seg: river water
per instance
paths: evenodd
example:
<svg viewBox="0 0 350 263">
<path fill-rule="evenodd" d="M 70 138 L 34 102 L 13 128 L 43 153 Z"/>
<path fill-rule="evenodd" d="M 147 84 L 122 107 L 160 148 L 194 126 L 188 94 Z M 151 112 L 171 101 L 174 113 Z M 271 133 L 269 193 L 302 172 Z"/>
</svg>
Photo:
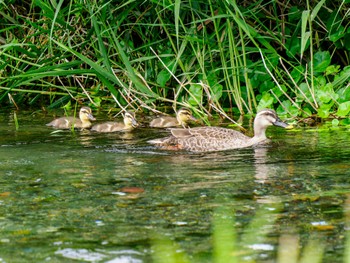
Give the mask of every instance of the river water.
<svg viewBox="0 0 350 263">
<path fill-rule="evenodd" d="M 155 237 L 170 241 L 176 252 L 185 255 L 189 262 L 213 262 L 213 216 L 221 207 L 233 214 L 232 224 L 238 237 L 255 230 L 249 223 L 262 211 L 275 211 L 265 226 L 268 232 L 262 241 L 258 236 L 251 246 L 239 252 L 240 262 L 275 262 L 283 233 L 297 236 L 301 251 L 311 238 L 316 237 L 324 246 L 323 256 L 325 262 L 343 262 L 345 239 L 348 227 L 347 202 L 350 191 L 350 143 L 349 128 L 334 128 L 323 126 L 286 130 L 270 127 L 267 133 L 274 143 L 266 147 L 244 149 L 202 154 L 162 151 L 148 144 L 147 140 L 167 135 L 169 131 L 144 128 L 137 129 L 130 133 L 97 134 L 86 131 L 56 131 L 45 126 L 52 118 L 37 112 L 17 112 L 20 129 L 16 130 L 12 112 L 1 112 L 0 117 L 0 262 L 96 262 L 131 263 L 154 262 Z"/>
</svg>

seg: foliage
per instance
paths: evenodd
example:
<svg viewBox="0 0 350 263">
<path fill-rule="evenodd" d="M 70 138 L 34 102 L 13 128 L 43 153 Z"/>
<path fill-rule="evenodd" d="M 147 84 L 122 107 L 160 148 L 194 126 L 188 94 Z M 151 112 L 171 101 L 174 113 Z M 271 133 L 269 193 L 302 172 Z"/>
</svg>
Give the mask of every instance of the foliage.
<svg viewBox="0 0 350 263">
<path fill-rule="evenodd" d="M 324 1 L 259 1 L 247 2 L 225 1 L 169 1 L 84 1 L 80 0 L 60 1 L 41 0 L 27 1 L 12 1 L 0 2 L 0 102 L 18 105 L 47 105 L 51 108 L 62 106 L 72 100 L 98 106 L 116 103 L 120 107 L 151 109 L 164 105 L 192 107 L 200 116 L 208 115 L 212 110 L 223 113 L 229 110 L 239 114 L 252 113 L 261 108 L 274 107 L 282 115 L 306 117 L 315 114 L 323 118 L 331 116 L 342 118 L 349 116 L 350 106 L 349 69 L 349 46 L 345 44 L 350 40 L 349 13 L 349 0 Z"/>
</svg>

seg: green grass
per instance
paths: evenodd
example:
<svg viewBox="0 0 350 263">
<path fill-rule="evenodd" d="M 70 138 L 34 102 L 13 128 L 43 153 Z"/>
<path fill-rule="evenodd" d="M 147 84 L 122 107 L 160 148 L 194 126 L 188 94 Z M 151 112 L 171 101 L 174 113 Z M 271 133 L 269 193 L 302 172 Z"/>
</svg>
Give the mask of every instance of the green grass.
<svg viewBox="0 0 350 263">
<path fill-rule="evenodd" d="M 0 101 L 3 105 L 10 104 L 8 93 L 18 106 L 62 107 L 69 101 L 75 101 L 80 104 L 89 104 L 94 107 L 107 106 L 130 107 L 140 110 L 153 110 L 161 106 L 188 107 L 204 120 L 214 112 L 229 117 L 233 114 L 251 114 L 264 107 L 275 108 L 280 115 L 306 117 L 316 114 L 323 118 L 334 117 L 340 119 L 348 118 L 350 110 L 349 65 L 349 47 L 345 46 L 350 37 L 348 3 L 344 1 L 287 1 L 283 2 L 269 1 L 256 1 L 249 4 L 236 1 L 151 1 L 141 2 L 132 0 L 115 3 L 111 1 L 56 1 L 40 0 L 19 2 L 12 0 L 8 4 L 0 3 Z"/>
</svg>

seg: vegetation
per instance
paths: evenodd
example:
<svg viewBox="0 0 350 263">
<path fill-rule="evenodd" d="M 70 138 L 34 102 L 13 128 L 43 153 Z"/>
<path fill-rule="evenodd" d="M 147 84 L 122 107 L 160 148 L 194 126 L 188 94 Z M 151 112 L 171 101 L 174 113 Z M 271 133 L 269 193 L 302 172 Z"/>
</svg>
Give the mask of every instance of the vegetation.
<svg viewBox="0 0 350 263">
<path fill-rule="evenodd" d="M 42 106 L 50 108 L 61 107 L 73 101 L 99 107 L 104 105 L 143 110 L 152 110 L 165 105 L 189 107 L 204 118 L 214 112 L 224 114 L 231 112 L 237 114 L 255 113 L 259 108 L 274 107 L 280 115 L 307 117 L 314 115 L 322 118 L 335 117 L 345 124 L 349 124 L 350 100 L 350 51 L 350 39 L 349 0 L 321 1 L 214 1 L 184 1 L 178 0 L 124 1 L 42 0 L 24 1 L 10 0 L 0 2 L 0 103 L 5 104 Z"/>
</svg>

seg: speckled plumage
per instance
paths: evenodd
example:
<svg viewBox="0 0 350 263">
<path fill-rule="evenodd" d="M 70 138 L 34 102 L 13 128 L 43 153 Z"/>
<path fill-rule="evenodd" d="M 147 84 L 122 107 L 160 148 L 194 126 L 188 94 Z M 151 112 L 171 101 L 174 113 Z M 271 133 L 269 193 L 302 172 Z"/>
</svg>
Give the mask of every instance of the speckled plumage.
<svg viewBox="0 0 350 263">
<path fill-rule="evenodd" d="M 124 119 L 123 123 L 119 122 L 107 122 L 95 125 L 90 129 L 93 131 L 104 133 L 114 132 L 121 131 L 130 131 L 134 129 L 134 128 L 138 126 L 138 124 L 133 114 L 127 111 L 124 115 Z"/>
<path fill-rule="evenodd" d="M 87 107 L 82 107 L 79 112 L 79 118 L 71 117 L 62 117 L 54 120 L 47 124 L 45 125 L 60 129 L 71 129 L 72 127 L 77 128 L 90 128 L 92 124 L 91 124 L 90 120 L 95 120 L 95 118 L 93 117 L 91 108 Z"/>
<path fill-rule="evenodd" d="M 187 122 L 191 120 L 196 122 L 196 120 L 192 115 L 191 111 L 190 110 L 185 108 L 182 108 L 177 112 L 176 117 L 166 116 L 159 117 L 155 119 L 153 119 L 150 123 L 150 127 L 159 128 L 165 128 L 181 126 L 185 127 L 187 126 Z"/>
<path fill-rule="evenodd" d="M 265 133 L 267 127 L 272 125 L 286 128 L 288 125 L 282 122 L 278 117 L 275 111 L 266 109 L 259 112 L 256 117 L 254 123 L 254 137 L 249 137 L 237 131 L 219 127 L 200 127 L 185 129 L 171 129 L 172 136 L 159 139 L 151 140 L 149 142 L 170 150 L 181 149 L 196 152 L 201 152 L 218 151 L 241 148 L 252 146 L 263 142 L 267 140 Z"/>
</svg>

